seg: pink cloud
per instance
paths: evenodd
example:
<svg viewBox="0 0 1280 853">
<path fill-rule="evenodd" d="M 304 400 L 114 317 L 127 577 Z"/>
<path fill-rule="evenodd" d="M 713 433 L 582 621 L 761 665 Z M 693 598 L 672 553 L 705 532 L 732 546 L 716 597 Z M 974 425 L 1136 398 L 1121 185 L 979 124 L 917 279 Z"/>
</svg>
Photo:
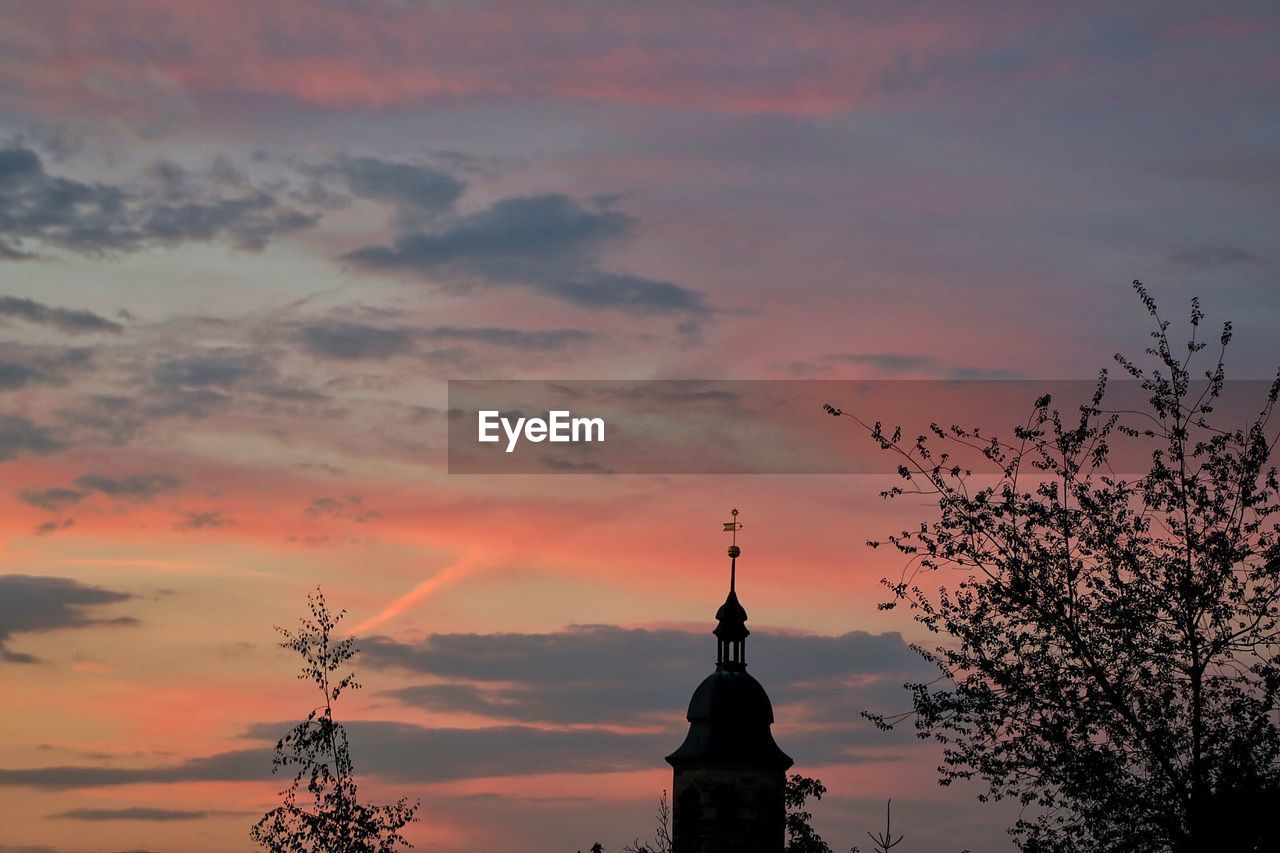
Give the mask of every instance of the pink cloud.
<svg viewBox="0 0 1280 853">
<path fill-rule="evenodd" d="M 312 2 L 188 4 L 133 2 L 88 2 L 56 11 L 34 5 L 0 72 L 15 82 L 21 101 L 38 109 L 93 105 L 115 109 L 122 103 L 145 113 L 148 101 L 227 95 L 275 96 L 322 107 L 386 107 L 460 96 L 538 96 L 748 112 L 825 115 L 884 98 L 888 93 L 979 72 L 973 57 L 1013 40 L 1031 23 L 1022 12 L 984 16 L 946 4 L 933 8 L 856 10 L 845 4 L 684 4 L 611 7 L 607 17 L 596 4 L 569 2 L 519 4 L 408 4 L 394 7 Z"/>
</svg>

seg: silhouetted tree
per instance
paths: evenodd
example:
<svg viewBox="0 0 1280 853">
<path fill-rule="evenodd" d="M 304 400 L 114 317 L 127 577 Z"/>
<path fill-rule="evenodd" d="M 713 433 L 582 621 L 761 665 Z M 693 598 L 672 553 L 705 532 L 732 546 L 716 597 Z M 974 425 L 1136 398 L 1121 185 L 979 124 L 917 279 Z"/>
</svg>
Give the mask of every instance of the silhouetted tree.
<svg viewBox="0 0 1280 853">
<path fill-rule="evenodd" d="M 886 802 L 886 826 L 884 832 L 874 833 L 867 831 L 867 835 L 871 838 L 875 849 L 875 853 L 888 853 L 902 841 L 904 836 L 900 834 L 897 838 L 893 838 L 891 826 L 891 799 Z M 860 848 L 855 846 L 850 849 L 850 853 L 860 853 Z"/>
<path fill-rule="evenodd" d="M 1172 851 L 1176 852 L 1280 850 L 1275 809 L 1280 803 L 1280 733 L 1276 720 L 1280 682 L 1280 529 L 1274 518 L 1280 486 L 1269 458 L 1277 440 L 1268 421 L 1280 392 L 1279 376 L 1254 419 L 1242 426 L 1213 422 L 1224 381 L 1223 358 L 1232 330 L 1224 325 L 1216 365 L 1195 382 L 1190 364 L 1205 345 L 1195 337 L 1203 314 L 1193 299 L 1190 342 L 1182 355 L 1174 352 L 1154 301 L 1137 281 L 1134 288 L 1155 322 L 1150 367 L 1116 359 L 1148 396 L 1143 412 L 1105 412 L 1106 370 L 1078 418 L 1064 419 L 1046 396 L 1036 402 L 1033 417 L 1003 442 L 974 429 L 935 426 L 913 442 L 868 426 L 881 447 L 900 456 L 902 483 L 884 495 L 924 494 L 936 501 L 939 515 L 888 538 L 910 561 L 885 608 L 904 601 L 926 629 L 947 639 L 919 653 L 941 669 L 939 682 L 911 685 L 914 711 L 899 718 L 871 717 L 884 726 L 912 716 L 919 735 L 935 737 L 945 748 L 940 781 L 981 777 L 991 798 L 1014 797 L 1025 807 L 1011 833 L 1025 851 Z M 1150 461 L 1145 474 L 1126 480 L 1108 466 L 1112 442 L 1139 442 Z M 959 463 L 954 453 L 974 455 L 976 472 Z M 952 585 L 935 578 L 948 569 L 956 574 Z"/>
<path fill-rule="evenodd" d="M 786 826 L 786 853 L 832 853 L 832 849 L 811 826 L 813 814 L 805 809 L 810 797 L 817 802 L 828 791 L 820 780 L 803 776 L 799 774 L 792 774 L 785 782 Z"/>
<path fill-rule="evenodd" d="M 624 853 L 672 853 L 671 818 L 671 806 L 665 789 L 661 794 L 655 815 L 655 831 L 652 841 L 643 844 L 638 839 L 623 848 Z"/>
<path fill-rule="evenodd" d="M 414 819 L 418 804 L 411 805 L 403 798 L 391 805 L 369 805 L 359 802 L 349 747 L 343 726 L 334 720 L 333 705 L 345 689 L 360 689 L 353 674 L 337 675 L 356 651 L 353 637 L 334 642 L 334 630 L 346 611 L 330 614 L 320 588 L 307 597 L 312 618 L 303 618 L 297 631 L 276 627 L 284 639 L 279 645 L 300 655 L 304 662 L 298 678 L 312 680 L 323 696 L 322 702 L 276 744 L 273 771 L 296 767 L 292 784 L 282 792 L 283 803 L 265 814 L 249 833 L 254 841 L 272 851 L 328 853 L 390 853 L 401 845 L 410 846 L 400 831 Z M 305 807 L 298 802 L 300 793 L 309 803 Z"/>
</svg>

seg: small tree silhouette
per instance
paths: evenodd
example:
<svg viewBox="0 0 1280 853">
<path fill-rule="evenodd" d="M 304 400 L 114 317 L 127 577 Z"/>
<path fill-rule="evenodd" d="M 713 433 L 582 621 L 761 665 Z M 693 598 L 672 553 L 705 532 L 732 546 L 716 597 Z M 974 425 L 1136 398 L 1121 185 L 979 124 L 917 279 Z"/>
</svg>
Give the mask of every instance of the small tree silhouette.
<svg viewBox="0 0 1280 853">
<path fill-rule="evenodd" d="M 884 831 L 879 833 L 873 833 L 867 830 L 867 834 L 872 840 L 876 853 L 887 853 L 901 842 L 905 836 L 900 834 L 897 839 L 893 839 L 891 828 L 891 800 L 888 800 L 886 806 L 886 827 Z M 850 853 L 859 853 L 859 848 L 855 846 L 851 848 Z"/>
<path fill-rule="evenodd" d="M 642 843 L 638 839 L 623 848 L 624 853 L 672 853 L 673 841 L 671 834 L 671 818 L 672 814 L 670 802 L 665 789 L 661 795 L 655 815 L 655 835 L 649 843 Z"/>
<path fill-rule="evenodd" d="M 364 805 L 358 799 L 352 760 L 344 728 L 334 720 L 333 705 L 345 689 L 360 689 L 352 672 L 338 678 L 337 671 L 356 654 L 353 637 L 334 643 L 332 634 L 346 611 L 331 615 L 319 586 L 308 598 L 311 619 L 302 618 L 296 631 L 275 627 L 284 639 L 279 645 L 302 656 L 303 666 L 298 678 L 312 680 L 323 695 L 323 702 L 309 712 L 306 718 L 277 742 L 272 772 L 285 768 L 296 768 L 292 784 L 282 792 L 283 803 L 265 814 L 251 830 L 251 839 L 271 851 L 294 853 L 391 853 L 401 845 L 412 847 L 399 832 L 414 819 L 419 803 L 409 804 L 405 797 L 390 805 Z M 300 790 L 312 799 L 309 809 L 298 804 Z"/>
</svg>

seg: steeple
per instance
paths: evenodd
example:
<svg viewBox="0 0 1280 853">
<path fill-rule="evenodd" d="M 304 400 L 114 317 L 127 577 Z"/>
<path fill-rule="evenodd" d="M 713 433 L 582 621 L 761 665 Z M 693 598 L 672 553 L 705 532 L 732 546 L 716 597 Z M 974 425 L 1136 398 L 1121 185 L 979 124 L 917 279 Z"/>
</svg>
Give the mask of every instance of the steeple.
<svg viewBox="0 0 1280 853">
<path fill-rule="evenodd" d="M 713 632 L 717 639 L 717 670 L 744 671 L 746 666 L 745 641 L 750 632 L 745 626 L 748 616 L 736 595 L 736 560 L 742 551 L 736 544 L 736 532 L 742 526 L 737 520 L 739 509 L 730 510 L 734 521 L 725 522 L 725 531 L 734 534 L 727 552 L 731 562 L 730 587 L 726 600 L 716 612 L 717 626 Z"/>
<path fill-rule="evenodd" d="M 673 767 L 673 853 L 782 853 L 784 846 L 785 804 L 785 773 L 793 761 L 778 747 L 771 734 L 773 710 L 765 689 L 746 671 L 745 648 L 747 614 L 736 594 L 736 560 L 742 552 L 736 544 L 738 510 L 734 509 L 732 522 L 725 522 L 724 532 L 733 532 L 734 540 L 727 551 L 731 561 L 729 593 L 716 615 L 717 669 L 698 686 L 689 703 L 686 717 L 691 726 L 682 745 L 666 759 Z"/>
</svg>

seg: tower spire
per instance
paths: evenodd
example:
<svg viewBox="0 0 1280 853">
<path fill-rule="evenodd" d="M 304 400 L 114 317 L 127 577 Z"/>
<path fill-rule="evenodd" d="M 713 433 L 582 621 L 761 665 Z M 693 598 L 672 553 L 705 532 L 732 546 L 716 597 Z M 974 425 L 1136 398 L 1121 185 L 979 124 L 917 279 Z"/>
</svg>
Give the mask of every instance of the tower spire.
<svg viewBox="0 0 1280 853">
<path fill-rule="evenodd" d="M 740 550 L 736 543 L 736 531 L 742 528 L 742 524 L 736 520 L 740 511 L 736 508 L 731 509 L 732 521 L 724 523 L 724 532 L 731 532 L 731 544 L 728 550 L 728 554 L 731 559 L 731 576 L 730 591 L 734 592 L 736 588 L 736 559 L 740 554 Z"/>
<path fill-rule="evenodd" d="M 716 612 L 717 626 L 713 633 L 717 638 L 717 669 L 723 671 L 745 671 L 745 639 L 750 633 L 745 624 L 748 615 L 736 596 L 736 560 L 741 552 L 736 543 L 736 532 L 742 525 L 737 520 L 739 511 L 735 508 L 730 511 L 734 520 L 724 523 L 724 532 L 732 532 L 731 544 L 727 553 L 731 560 L 730 590 L 724 604 Z"/>
<path fill-rule="evenodd" d="M 690 699 L 686 716 L 690 726 L 683 744 L 665 759 L 673 766 L 671 849 L 679 853 L 781 853 L 785 845 L 786 808 L 785 779 L 793 760 L 780 749 L 772 737 L 773 709 L 765 689 L 747 672 L 745 649 L 747 614 L 736 594 L 736 560 L 741 554 L 735 538 L 740 526 L 738 509 L 733 509 L 732 521 L 724 522 L 723 531 L 733 534 L 727 553 L 731 560 L 730 589 L 716 616 L 717 661 L 715 671 L 704 679 Z"/>
</svg>

